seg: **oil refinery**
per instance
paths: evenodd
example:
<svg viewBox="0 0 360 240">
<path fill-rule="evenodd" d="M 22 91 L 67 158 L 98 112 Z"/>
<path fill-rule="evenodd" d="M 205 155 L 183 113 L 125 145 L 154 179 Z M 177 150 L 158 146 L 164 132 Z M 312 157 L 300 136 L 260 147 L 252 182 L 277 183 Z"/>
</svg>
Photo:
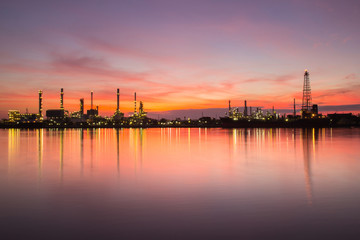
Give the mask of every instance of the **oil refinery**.
<svg viewBox="0 0 360 240">
<path fill-rule="evenodd" d="M 262 127 L 266 128 L 281 127 L 325 127 L 348 126 L 360 126 L 359 117 L 350 113 L 344 114 L 329 114 L 326 116 L 319 113 L 317 104 L 312 104 L 312 100 L 310 82 L 310 75 L 307 69 L 304 73 L 301 110 L 299 115 L 296 114 L 296 101 L 294 97 L 293 102 L 293 114 L 283 115 L 276 112 L 274 106 L 270 110 L 264 111 L 259 107 L 248 106 L 247 100 L 244 100 L 244 106 L 242 110 L 240 107 L 232 107 L 230 99 L 228 102 L 228 110 L 225 114 L 225 117 L 216 118 L 206 117 L 202 117 L 198 119 L 178 119 L 173 120 L 149 118 L 145 110 L 143 101 L 139 101 L 139 106 L 137 109 L 137 96 L 135 91 L 134 96 L 134 112 L 126 118 L 124 113 L 120 109 L 120 89 L 118 88 L 116 92 L 116 109 L 114 113 L 111 117 L 102 117 L 99 113 L 99 106 L 94 107 L 94 91 L 90 91 L 91 104 L 85 115 L 84 102 L 84 98 L 79 98 L 79 111 L 70 112 L 64 108 L 64 89 L 60 88 L 60 107 L 57 109 L 50 109 L 46 110 L 46 119 L 43 115 L 43 90 L 38 90 L 38 113 L 27 113 L 23 114 L 18 110 L 8 110 L 8 119 L 4 119 L 0 124 L 0 128 L 11 128 L 15 127 L 22 128 L 58 128 L 73 127 L 77 128 L 98 127 L 203 127 L 243 128 Z"/>
</svg>

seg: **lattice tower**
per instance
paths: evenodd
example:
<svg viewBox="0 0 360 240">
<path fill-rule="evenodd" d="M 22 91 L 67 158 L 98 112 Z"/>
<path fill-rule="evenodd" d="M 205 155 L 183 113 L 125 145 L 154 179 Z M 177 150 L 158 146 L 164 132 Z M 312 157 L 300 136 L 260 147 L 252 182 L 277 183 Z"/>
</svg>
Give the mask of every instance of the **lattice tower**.
<svg viewBox="0 0 360 240">
<path fill-rule="evenodd" d="M 312 98 L 311 95 L 311 89 L 310 85 L 309 72 L 306 70 L 305 69 L 304 78 L 303 93 L 302 106 L 302 110 L 305 111 L 309 111 L 311 107 Z"/>
</svg>

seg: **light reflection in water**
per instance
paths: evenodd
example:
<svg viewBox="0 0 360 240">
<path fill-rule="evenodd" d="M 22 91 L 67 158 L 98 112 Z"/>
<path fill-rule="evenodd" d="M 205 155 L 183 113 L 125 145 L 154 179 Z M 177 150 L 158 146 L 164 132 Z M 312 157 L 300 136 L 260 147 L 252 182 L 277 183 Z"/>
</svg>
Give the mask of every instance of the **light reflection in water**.
<svg viewBox="0 0 360 240">
<path fill-rule="evenodd" d="M 13 164 L 13 163 L 18 157 L 20 153 L 19 149 L 20 145 L 20 130 L 18 129 L 9 129 L 8 132 L 8 169 L 10 172 Z"/>
<path fill-rule="evenodd" d="M 64 129 L 60 129 L 59 131 L 60 135 L 60 148 L 59 146 L 60 150 L 60 174 L 61 180 L 63 179 L 63 175 L 64 161 L 63 156 L 64 158 L 64 131 L 65 131 Z"/>
<path fill-rule="evenodd" d="M 311 165 L 314 158 L 315 158 L 315 154 L 313 154 L 315 151 L 315 129 L 302 129 L 303 149 L 304 167 L 305 183 L 307 196 L 309 205 L 312 205 L 313 201 L 312 178 Z"/>
<path fill-rule="evenodd" d="M 120 129 L 115 129 L 116 133 L 116 141 L 117 157 L 117 169 L 119 175 L 120 172 L 120 135 L 119 133 Z"/>
<path fill-rule="evenodd" d="M 43 159 L 43 136 L 44 130 L 42 129 L 38 129 L 36 130 L 37 134 L 38 142 L 37 140 L 38 146 L 38 168 L 39 180 L 40 180 L 42 175 Z"/>
<path fill-rule="evenodd" d="M 30 196 L 32 201 L 26 201 L 24 209 L 36 216 L 31 210 L 37 208 L 30 205 L 37 203 L 45 209 L 50 211 L 49 202 L 56 202 L 56 205 L 67 204 L 63 209 L 75 212 L 79 206 L 88 212 L 105 212 L 115 219 L 127 216 L 126 221 L 139 224 L 146 222 L 151 229 L 151 223 L 145 221 L 148 216 L 156 215 L 162 224 L 176 221 L 184 215 L 184 222 L 193 219 L 195 225 L 210 217 L 212 223 L 224 218 L 229 222 L 242 222 L 244 232 L 252 225 L 256 228 L 263 227 L 269 224 L 273 227 L 299 221 L 307 216 L 312 224 L 320 224 L 319 219 L 328 219 L 327 211 L 332 210 L 331 214 L 342 214 L 338 222 L 332 218 L 333 223 L 341 224 L 347 215 L 356 212 L 360 195 L 357 184 L 360 180 L 359 148 L 351 147 L 360 143 L 360 129 L 187 129 L 183 129 L 140 129 L 28 130 L 9 129 L 0 131 L 7 142 L 2 147 L 7 154 L 0 166 L 0 188 L 2 195 L 11 198 L 13 189 L 23 189 L 25 196 L 13 198 L 20 202 Z M 10 211 L 12 204 L 6 205 L 3 200 L 0 211 Z M 36 193 L 28 192 L 32 185 L 37 185 L 39 189 Z M 206 229 L 217 229 L 215 225 L 207 222 Z M 259 224 L 263 219 L 267 219 L 265 225 Z M 47 211 L 40 211 L 36 214 L 46 214 Z M 53 216 L 59 216 L 59 212 L 53 212 Z M 85 221 L 85 217 L 77 220 Z"/>
<path fill-rule="evenodd" d="M 84 129 L 80 129 L 79 132 L 80 132 L 79 136 L 80 134 L 80 168 L 81 176 L 83 176 L 84 172 Z"/>
<path fill-rule="evenodd" d="M 88 129 L 88 131 L 90 135 L 90 144 L 91 142 L 90 151 L 91 151 L 90 154 L 91 168 L 93 168 L 93 163 L 94 153 L 93 155 L 94 151 L 94 130 L 96 134 L 97 129 Z"/>
</svg>

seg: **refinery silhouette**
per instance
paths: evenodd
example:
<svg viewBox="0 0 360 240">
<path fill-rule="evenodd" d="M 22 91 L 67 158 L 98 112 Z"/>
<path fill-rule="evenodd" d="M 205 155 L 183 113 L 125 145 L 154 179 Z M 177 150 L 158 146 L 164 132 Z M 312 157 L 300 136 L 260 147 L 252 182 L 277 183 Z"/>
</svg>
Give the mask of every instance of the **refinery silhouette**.
<svg viewBox="0 0 360 240">
<path fill-rule="evenodd" d="M 125 117 L 124 113 L 120 111 L 120 89 L 117 89 L 117 109 L 111 117 L 102 117 L 99 113 L 99 106 L 94 107 L 93 100 L 95 92 L 91 91 L 91 108 L 85 112 L 84 107 L 84 98 L 80 98 L 80 104 L 79 111 L 70 112 L 64 109 L 64 88 L 60 89 L 60 109 L 46 109 L 45 119 L 43 112 L 43 91 L 39 89 L 38 96 L 38 113 L 22 113 L 18 110 L 8 110 L 8 119 L 3 119 L 0 123 L 0 128 L 78 128 L 101 127 L 105 128 L 122 127 L 182 127 L 223 127 L 225 128 L 270 127 L 339 127 L 360 126 L 360 116 L 356 116 L 351 113 L 339 114 L 336 113 L 324 115 L 318 112 L 318 104 L 312 104 L 312 101 L 309 72 L 305 70 L 304 75 L 302 101 L 300 115 L 296 115 L 296 101 L 294 97 L 293 102 L 293 114 L 283 115 L 276 113 L 274 106 L 271 111 L 264 112 L 261 108 L 257 107 L 254 109 L 247 106 L 247 100 L 244 101 L 243 111 L 238 107 L 232 107 L 229 99 L 228 112 L 225 113 L 225 117 L 214 118 L 203 116 L 198 119 L 191 119 L 189 118 L 170 120 L 164 118 L 160 119 L 149 118 L 144 109 L 144 105 L 142 101 L 139 102 L 139 107 L 137 107 L 136 91 L 134 94 L 134 113 L 128 117 Z"/>
</svg>

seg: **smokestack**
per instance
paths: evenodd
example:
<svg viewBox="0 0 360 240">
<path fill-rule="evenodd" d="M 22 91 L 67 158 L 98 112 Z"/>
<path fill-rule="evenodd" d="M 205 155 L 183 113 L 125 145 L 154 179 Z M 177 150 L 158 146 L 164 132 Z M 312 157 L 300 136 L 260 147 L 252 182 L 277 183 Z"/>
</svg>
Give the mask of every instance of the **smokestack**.
<svg viewBox="0 0 360 240">
<path fill-rule="evenodd" d="M 62 109 L 64 109 L 63 102 L 63 97 L 64 93 L 63 88 L 61 88 L 60 101 L 60 109 L 64 110 Z"/>
<path fill-rule="evenodd" d="M 91 91 L 91 111 L 93 108 L 93 91 Z"/>
<path fill-rule="evenodd" d="M 80 101 L 80 115 L 83 116 L 84 112 L 84 98 L 81 98 Z"/>
<path fill-rule="evenodd" d="M 296 115 L 296 111 L 295 98 L 294 99 L 294 118 Z"/>
<path fill-rule="evenodd" d="M 248 115 L 247 111 L 248 113 L 247 108 L 247 102 L 245 99 L 244 104 L 244 116 L 247 116 Z"/>
<path fill-rule="evenodd" d="M 118 88 L 117 91 L 117 110 L 115 111 L 119 112 L 119 98 L 120 92 Z"/>
<path fill-rule="evenodd" d="M 229 114 L 231 111 L 231 101 L 229 99 Z"/>
<path fill-rule="evenodd" d="M 39 90 L 39 117 L 41 121 L 43 119 L 42 110 L 42 90 Z"/>
<path fill-rule="evenodd" d="M 134 115 L 136 115 L 136 91 L 134 94 Z"/>
</svg>

